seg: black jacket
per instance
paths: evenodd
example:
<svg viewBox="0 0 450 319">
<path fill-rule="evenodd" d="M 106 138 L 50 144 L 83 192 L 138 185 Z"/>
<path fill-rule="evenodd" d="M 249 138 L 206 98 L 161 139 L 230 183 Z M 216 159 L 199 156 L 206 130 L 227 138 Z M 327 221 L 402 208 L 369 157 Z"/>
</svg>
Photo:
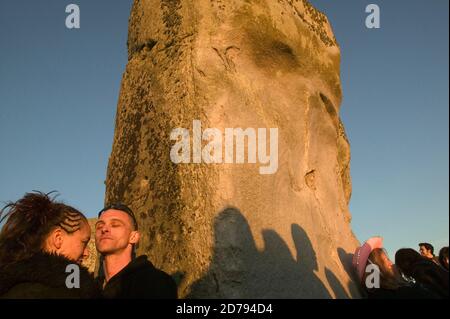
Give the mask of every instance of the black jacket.
<svg viewBox="0 0 450 319">
<path fill-rule="evenodd" d="M 147 256 L 143 255 L 133 260 L 124 268 L 107 282 L 103 290 L 102 294 L 104 298 L 111 299 L 115 298 L 122 299 L 177 299 L 177 288 L 175 283 L 171 276 L 153 266 L 151 262 L 147 260 Z M 104 281 L 104 277 L 100 275 L 97 280 L 100 287 Z"/>
<path fill-rule="evenodd" d="M 66 280 L 72 272 L 66 273 L 66 266 L 75 262 L 69 260 L 62 256 L 43 253 L 39 253 L 29 258 L 21 261 L 6 265 L 0 265 L 0 298 L 9 299 L 58 299 L 62 298 L 66 299 L 81 298 L 85 299 L 99 297 L 99 290 L 92 276 L 85 267 L 79 265 L 80 275 L 80 288 L 75 288 L 69 289 L 66 285 Z"/>
<path fill-rule="evenodd" d="M 413 264 L 408 274 L 412 277 L 418 282 L 440 296 L 442 298 L 449 298 L 449 272 L 442 267 L 436 264 L 430 260 L 422 260 Z"/>
</svg>

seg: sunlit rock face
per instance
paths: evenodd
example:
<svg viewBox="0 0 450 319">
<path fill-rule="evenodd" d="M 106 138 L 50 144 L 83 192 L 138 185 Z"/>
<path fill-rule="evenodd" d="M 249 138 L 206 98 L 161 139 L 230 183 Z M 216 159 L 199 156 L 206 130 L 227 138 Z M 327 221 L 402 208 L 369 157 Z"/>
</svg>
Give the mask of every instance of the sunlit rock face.
<svg viewBox="0 0 450 319">
<path fill-rule="evenodd" d="M 327 18 L 306 1 L 260 0 L 135 0 L 129 22 L 128 63 L 123 76 L 117 109 L 115 133 L 106 182 L 106 202 L 119 201 L 129 204 L 138 216 L 142 238 L 137 252 L 147 254 L 155 265 L 172 274 L 179 284 L 179 293 L 181 297 L 306 298 L 359 297 L 349 264 L 351 255 L 358 243 L 351 230 L 348 206 L 351 193 L 349 144 L 339 114 L 342 95 L 340 81 L 340 51 Z M 226 129 L 249 128 L 257 135 L 247 135 L 243 149 L 245 153 L 244 163 L 225 161 Z M 196 143 L 207 128 L 215 128 L 218 133 L 214 141 L 220 144 L 213 152 L 216 163 L 207 163 L 202 156 L 195 164 Z M 178 140 L 171 140 L 171 134 L 175 128 L 185 128 L 188 133 L 189 163 L 175 164 L 171 158 L 171 151 Z M 259 158 L 263 148 L 278 162 L 264 173 L 260 167 L 269 167 Z M 278 138 L 270 143 L 270 128 L 277 129 Z M 194 121 L 201 124 L 201 131 L 195 134 Z M 203 152 L 210 141 L 205 138 L 200 146 Z M 259 131 L 266 128 L 266 141 Z"/>
<path fill-rule="evenodd" d="M 90 240 L 87 246 L 89 253 L 88 257 L 84 259 L 82 265 L 86 267 L 92 273 L 94 273 L 96 269 L 96 266 L 98 258 L 98 254 L 95 245 L 95 224 L 97 220 L 96 218 L 89 218 L 88 221 L 91 231 L 91 235 Z"/>
</svg>

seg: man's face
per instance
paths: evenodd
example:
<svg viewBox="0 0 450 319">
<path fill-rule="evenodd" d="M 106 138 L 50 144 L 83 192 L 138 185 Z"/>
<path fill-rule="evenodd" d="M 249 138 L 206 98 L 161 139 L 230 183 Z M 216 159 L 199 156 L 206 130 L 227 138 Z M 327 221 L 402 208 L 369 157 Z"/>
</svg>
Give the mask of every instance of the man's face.
<svg viewBox="0 0 450 319">
<path fill-rule="evenodd" d="M 84 220 L 81 225 L 81 228 L 73 233 L 67 233 L 63 232 L 64 236 L 59 253 L 65 256 L 69 259 L 81 264 L 84 258 L 85 260 L 89 255 L 89 251 L 86 245 L 89 243 L 91 232 L 89 224 Z"/>
<path fill-rule="evenodd" d="M 115 253 L 126 250 L 129 247 L 131 251 L 131 246 L 137 242 L 137 231 L 133 230 L 132 222 L 130 216 L 124 212 L 119 210 L 111 209 L 102 213 L 96 224 L 95 238 L 96 248 L 102 255 L 106 255 Z"/>
<path fill-rule="evenodd" d="M 424 246 L 420 246 L 419 249 L 421 255 L 428 258 L 431 258 L 432 256 L 431 252 Z"/>
</svg>

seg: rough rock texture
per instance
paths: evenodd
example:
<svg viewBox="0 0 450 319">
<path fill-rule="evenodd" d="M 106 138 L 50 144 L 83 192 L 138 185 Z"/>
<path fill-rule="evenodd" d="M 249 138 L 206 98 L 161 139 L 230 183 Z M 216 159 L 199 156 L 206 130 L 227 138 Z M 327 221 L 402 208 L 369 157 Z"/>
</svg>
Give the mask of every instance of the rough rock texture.
<svg viewBox="0 0 450 319">
<path fill-rule="evenodd" d="M 117 109 L 115 134 L 107 175 L 106 202 L 119 201 L 129 203 L 137 214 L 143 234 L 138 253 L 147 253 L 155 264 L 175 276 L 179 283 L 179 292 L 181 297 L 242 297 L 333 298 L 358 297 L 357 285 L 353 282 L 349 261 L 358 242 L 351 231 L 348 207 L 351 191 L 349 168 L 350 154 L 349 146 L 339 114 L 341 99 L 340 72 L 340 51 L 326 17 L 305 1 L 281 0 L 135 0 L 129 21 L 128 62 L 123 78 Z M 259 175 L 260 164 L 173 164 L 170 159 L 171 142 L 170 133 L 175 127 L 188 128 L 192 132 L 192 120 L 201 120 L 203 128 L 269 128 L 279 128 L 279 169 L 272 175 Z"/>
<path fill-rule="evenodd" d="M 88 244 L 89 255 L 88 258 L 83 261 L 83 265 L 88 268 L 88 270 L 93 274 L 96 268 L 96 264 L 98 259 L 97 256 L 97 251 L 95 245 L 95 224 L 97 220 L 96 218 L 92 218 L 88 220 L 91 230 L 91 236 L 90 240 Z"/>
</svg>

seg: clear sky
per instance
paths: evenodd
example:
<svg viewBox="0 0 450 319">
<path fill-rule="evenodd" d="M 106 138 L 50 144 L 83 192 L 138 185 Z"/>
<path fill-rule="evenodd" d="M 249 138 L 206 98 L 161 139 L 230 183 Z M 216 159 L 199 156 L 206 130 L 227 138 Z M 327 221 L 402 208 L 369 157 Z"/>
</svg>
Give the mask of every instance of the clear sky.
<svg viewBox="0 0 450 319">
<path fill-rule="evenodd" d="M 437 250 L 449 242 L 449 33 L 449 2 L 445 0 L 344 0 L 310 0 L 313 4 L 328 16 L 340 45 L 342 57 L 341 76 L 344 98 L 341 107 L 341 114 L 351 143 L 353 192 L 350 208 L 353 216 L 352 226 L 357 237 L 362 241 L 373 235 L 381 235 L 391 256 L 400 247 L 416 247 L 419 241 L 432 242 Z M 27 0 L 1 0 L 0 5 L 0 124 L 0 201 L 16 200 L 30 190 L 59 191 L 63 200 L 92 216 L 103 206 L 105 173 L 112 144 L 115 114 L 121 78 L 127 61 L 126 48 L 128 18 L 132 1 L 84 0 Z M 65 27 L 65 6 L 71 3 L 79 4 L 81 11 L 81 29 L 71 31 Z M 365 6 L 370 3 L 378 4 L 381 10 L 381 29 L 365 28 Z"/>
</svg>

